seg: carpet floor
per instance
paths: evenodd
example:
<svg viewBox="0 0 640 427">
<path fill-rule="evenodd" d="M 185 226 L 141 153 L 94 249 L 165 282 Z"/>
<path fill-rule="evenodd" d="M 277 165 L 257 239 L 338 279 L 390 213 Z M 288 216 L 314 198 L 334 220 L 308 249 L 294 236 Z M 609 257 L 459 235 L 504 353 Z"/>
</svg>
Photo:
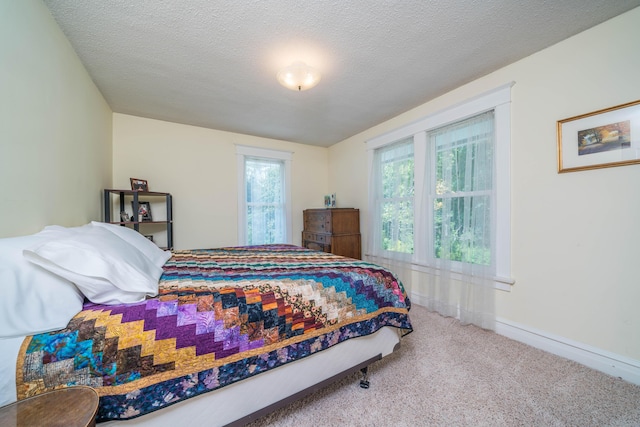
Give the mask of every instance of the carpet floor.
<svg viewBox="0 0 640 427">
<path fill-rule="evenodd" d="M 284 427 L 327 426 L 618 426 L 640 426 L 640 387 L 530 346 L 473 326 L 461 326 L 456 319 L 446 318 L 415 305 L 410 314 L 415 331 L 403 339 L 401 348 L 393 354 L 371 365 L 369 371 L 370 389 L 359 388 L 360 374 L 354 374 L 303 399 L 251 423 L 249 427 L 280 426 Z"/>
</svg>

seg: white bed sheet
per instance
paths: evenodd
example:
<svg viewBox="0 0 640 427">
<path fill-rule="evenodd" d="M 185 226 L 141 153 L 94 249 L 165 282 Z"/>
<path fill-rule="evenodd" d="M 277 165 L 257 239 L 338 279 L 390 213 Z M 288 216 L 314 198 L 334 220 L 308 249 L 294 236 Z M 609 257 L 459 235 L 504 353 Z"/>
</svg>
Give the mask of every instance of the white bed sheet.
<svg viewBox="0 0 640 427">
<path fill-rule="evenodd" d="M 192 426 L 224 426 L 327 379 L 374 357 L 380 354 L 384 357 L 392 352 L 400 339 L 400 330 L 390 327 L 385 327 L 375 333 L 367 336 L 351 339 L 318 353 L 217 390 L 194 397 L 157 411 L 134 419 L 101 423 L 100 426 L 124 427 L 137 426 L 159 427 L 183 425 L 186 419 Z"/>
<path fill-rule="evenodd" d="M 22 343 L 25 337 L 10 338 L 0 339 L 0 407 L 17 401 L 16 386 L 16 364 L 19 351 Z"/>
</svg>

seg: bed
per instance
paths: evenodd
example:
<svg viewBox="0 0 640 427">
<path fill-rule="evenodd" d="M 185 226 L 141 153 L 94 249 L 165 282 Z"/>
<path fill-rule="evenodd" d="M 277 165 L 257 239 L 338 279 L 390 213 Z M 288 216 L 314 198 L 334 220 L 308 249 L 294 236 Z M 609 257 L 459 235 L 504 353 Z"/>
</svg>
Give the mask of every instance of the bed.
<svg viewBox="0 0 640 427">
<path fill-rule="evenodd" d="M 290 245 L 268 245 L 162 252 L 137 233 L 123 227 L 94 223 L 73 229 L 47 227 L 35 240 L 13 245 L 23 247 L 21 263 L 74 285 L 68 288 L 82 298 L 81 305 L 66 324 L 38 333 L 19 335 L 25 328 L 5 337 L 0 365 L 4 382 L 14 381 L 14 393 L 3 400 L 21 399 L 56 388 L 83 385 L 92 386 L 101 397 L 97 420 L 105 425 L 170 425 L 188 418 L 194 425 L 241 425 L 345 375 L 395 351 L 402 335 L 412 330 L 408 312 L 411 305 L 399 280 L 389 271 L 374 264 Z M 5 396 L 10 385 L 1 383 Z M 59 254 L 73 252 L 74 257 Z"/>
</svg>

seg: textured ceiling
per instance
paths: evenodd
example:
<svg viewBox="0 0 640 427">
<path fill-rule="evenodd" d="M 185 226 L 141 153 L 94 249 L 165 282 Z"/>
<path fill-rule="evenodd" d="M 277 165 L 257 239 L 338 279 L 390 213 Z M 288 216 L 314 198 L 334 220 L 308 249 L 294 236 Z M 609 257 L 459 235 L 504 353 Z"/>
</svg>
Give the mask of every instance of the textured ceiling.
<svg viewBox="0 0 640 427">
<path fill-rule="evenodd" d="M 640 5 L 640 0 L 315 0 L 44 0 L 114 112 L 314 145 L 329 146 L 473 80 Z M 298 93 L 279 86 L 275 77 L 278 70 L 296 60 L 303 60 L 323 73 L 320 85 L 310 90 Z"/>
</svg>

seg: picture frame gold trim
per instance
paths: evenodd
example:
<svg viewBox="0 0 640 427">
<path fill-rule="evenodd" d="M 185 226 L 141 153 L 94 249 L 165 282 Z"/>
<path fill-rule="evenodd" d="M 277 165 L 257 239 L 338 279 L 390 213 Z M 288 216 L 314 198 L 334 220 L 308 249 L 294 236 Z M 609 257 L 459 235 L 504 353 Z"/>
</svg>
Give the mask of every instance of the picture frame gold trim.
<svg viewBox="0 0 640 427">
<path fill-rule="evenodd" d="M 558 173 L 562 173 L 629 165 L 640 164 L 640 100 L 635 101 L 557 121 L 557 163 Z"/>
</svg>

